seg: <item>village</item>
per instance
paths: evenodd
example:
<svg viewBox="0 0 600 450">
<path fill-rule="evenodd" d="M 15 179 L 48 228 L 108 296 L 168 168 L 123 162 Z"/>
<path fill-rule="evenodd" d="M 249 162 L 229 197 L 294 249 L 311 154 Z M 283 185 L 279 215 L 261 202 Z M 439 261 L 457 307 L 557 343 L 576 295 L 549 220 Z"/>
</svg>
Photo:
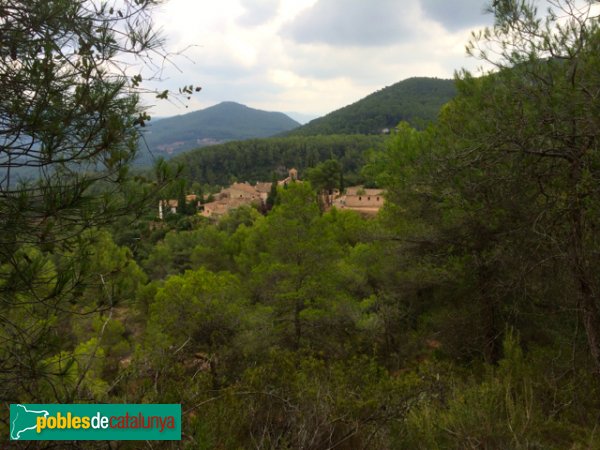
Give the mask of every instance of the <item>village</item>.
<svg viewBox="0 0 600 450">
<path fill-rule="evenodd" d="M 186 203 L 195 205 L 198 215 L 216 220 L 222 217 L 232 210 L 244 206 L 254 205 L 259 207 L 266 205 L 273 183 L 267 182 L 258 182 L 253 185 L 247 182 L 236 182 L 214 195 L 212 201 L 206 202 L 195 194 L 186 195 Z M 330 209 L 334 207 L 338 209 L 355 211 L 365 216 L 375 216 L 384 204 L 384 191 L 380 189 L 371 189 L 360 186 L 347 187 L 342 193 L 337 189 L 333 190 L 331 194 L 325 193 L 320 196 L 325 209 Z M 180 201 L 173 199 L 159 201 L 158 214 L 159 219 L 163 220 L 168 213 L 177 214 Z M 276 182 L 278 186 L 283 186 L 297 182 L 302 182 L 298 177 L 298 171 L 293 168 L 288 171 L 288 176 Z"/>
</svg>

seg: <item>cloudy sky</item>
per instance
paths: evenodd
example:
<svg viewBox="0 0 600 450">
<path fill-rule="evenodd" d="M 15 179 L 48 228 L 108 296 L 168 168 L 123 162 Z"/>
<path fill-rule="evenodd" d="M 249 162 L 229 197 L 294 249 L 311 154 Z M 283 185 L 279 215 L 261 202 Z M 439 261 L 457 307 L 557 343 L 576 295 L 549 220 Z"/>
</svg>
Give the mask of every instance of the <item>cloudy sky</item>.
<svg viewBox="0 0 600 450">
<path fill-rule="evenodd" d="M 358 100 L 372 92 L 412 76 L 452 77 L 455 70 L 465 67 L 474 70 L 481 63 L 466 56 L 465 49 L 471 30 L 490 24 L 493 18 L 483 12 L 489 0 L 168 0 L 155 14 L 156 23 L 162 30 L 171 51 L 185 50 L 183 56 L 175 56 L 173 60 L 177 67 L 167 64 L 163 73 L 162 89 L 191 84 L 203 86 L 202 92 L 194 95 L 187 108 L 164 102 L 157 102 L 151 113 L 158 116 L 181 114 L 229 100 L 264 110 L 302 113 L 313 117 L 322 115 Z"/>
</svg>

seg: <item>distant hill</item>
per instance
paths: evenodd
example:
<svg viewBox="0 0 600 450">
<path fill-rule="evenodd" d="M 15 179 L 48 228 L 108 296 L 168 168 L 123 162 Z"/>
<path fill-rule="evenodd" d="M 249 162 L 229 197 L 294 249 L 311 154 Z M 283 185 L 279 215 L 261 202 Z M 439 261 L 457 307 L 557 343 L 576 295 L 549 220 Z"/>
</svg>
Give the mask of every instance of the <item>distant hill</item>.
<svg viewBox="0 0 600 450">
<path fill-rule="evenodd" d="M 289 136 L 300 135 L 359 134 L 376 134 L 381 133 L 383 129 L 395 127 L 400 121 L 407 121 L 412 125 L 418 127 L 435 120 L 442 106 L 455 96 L 456 90 L 453 80 L 430 78 L 410 78 L 380 90 L 350 105 L 330 113 L 323 117 L 314 120 L 285 134 Z"/>
<path fill-rule="evenodd" d="M 155 122 L 149 122 L 144 132 L 144 139 L 141 143 L 141 151 L 137 163 L 141 165 L 149 162 L 152 154 L 155 157 L 161 156 L 167 158 L 179 153 L 196 148 L 237 140 L 269 137 L 298 127 L 300 124 L 283 113 L 258 110 L 233 102 L 223 102 L 217 105 L 201 110 L 178 116 L 162 119 Z"/>
</svg>

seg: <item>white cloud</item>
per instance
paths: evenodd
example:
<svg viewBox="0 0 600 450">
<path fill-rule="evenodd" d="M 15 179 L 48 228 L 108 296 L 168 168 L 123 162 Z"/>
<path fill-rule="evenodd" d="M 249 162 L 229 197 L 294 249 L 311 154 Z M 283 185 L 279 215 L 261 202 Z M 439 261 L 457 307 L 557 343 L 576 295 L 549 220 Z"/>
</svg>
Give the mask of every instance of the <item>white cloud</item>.
<svg viewBox="0 0 600 450">
<path fill-rule="evenodd" d="M 395 0 L 382 0 L 367 2 L 363 0 L 321 0 L 314 5 L 297 16 L 287 30 L 290 37 L 300 43 L 323 43 L 338 46 L 365 46 L 372 47 L 392 44 L 416 37 L 419 31 L 415 19 L 417 2 L 405 2 L 401 5 Z"/>
<path fill-rule="evenodd" d="M 239 19 L 239 24 L 243 26 L 248 26 L 252 27 L 261 25 L 273 19 L 277 16 L 280 5 L 280 0 L 241 0 L 241 4 L 245 8 L 245 12 Z"/>
<path fill-rule="evenodd" d="M 467 66 L 474 67 L 476 61 L 466 59 L 464 48 L 469 36 L 469 27 L 450 26 L 457 20 L 455 16 L 440 16 L 446 8 L 432 9 L 435 2 L 427 0 L 406 0 L 402 3 L 392 0 L 231 0 L 215 2 L 198 2 L 194 0 L 171 0 L 161 8 L 156 20 L 163 30 L 170 49 L 176 51 L 186 48 L 185 56 L 177 56 L 172 59 L 181 72 L 174 67 L 167 67 L 162 76 L 168 79 L 160 89 L 176 89 L 183 85 L 202 85 L 203 91 L 195 95 L 187 110 L 167 103 L 157 105 L 153 114 L 162 116 L 183 113 L 228 100 L 236 101 L 258 108 L 316 114 L 324 114 L 353 102 L 376 90 L 411 76 L 452 77 L 454 70 Z M 475 3 L 479 0 L 462 0 L 461 4 Z"/>
</svg>

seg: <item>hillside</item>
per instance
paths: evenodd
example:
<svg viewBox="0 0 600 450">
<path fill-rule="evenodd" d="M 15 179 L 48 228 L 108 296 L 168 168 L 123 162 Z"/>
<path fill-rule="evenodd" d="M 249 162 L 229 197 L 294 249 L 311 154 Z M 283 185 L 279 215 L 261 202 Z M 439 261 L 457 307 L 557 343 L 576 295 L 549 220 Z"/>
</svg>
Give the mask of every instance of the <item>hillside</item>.
<svg viewBox="0 0 600 450">
<path fill-rule="evenodd" d="M 152 155 L 168 158 L 173 155 L 191 149 L 237 140 L 268 137 L 287 131 L 301 125 L 283 113 L 258 110 L 233 102 L 223 102 L 217 105 L 195 112 L 150 122 L 144 134 L 144 141 L 141 146 L 141 153 L 138 163 L 143 164 L 150 159 L 149 150 Z"/>
<path fill-rule="evenodd" d="M 380 90 L 352 104 L 314 120 L 303 126 L 293 130 L 285 135 L 317 135 L 340 134 L 372 134 L 381 133 L 383 129 L 395 127 L 400 121 L 407 121 L 412 125 L 418 127 L 425 123 L 435 120 L 441 107 L 455 96 L 456 92 L 454 81 L 434 78 L 410 78 Z"/>
<path fill-rule="evenodd" d="M 326 136 L 279 137 L 264 139 L 254 139 L 227 143 L 186 152 L 173 159 L 174 164 L 180 163 L 184 168 L 184 177 L 190 180 L 213 185 L 226 185 L 234 181 L 270 181 L 274 172 L 285 174 L 289 168 L 296 167 L 303 176 L 305 170 L 329 159 L 337 159 L 349 184 L 364 182 L 360 175 L 361 169 L 365 162 L 365 154 L 369 149 L 381 149 L 385 138 L 380 135 L 330 135 Z"/>
</svg>

